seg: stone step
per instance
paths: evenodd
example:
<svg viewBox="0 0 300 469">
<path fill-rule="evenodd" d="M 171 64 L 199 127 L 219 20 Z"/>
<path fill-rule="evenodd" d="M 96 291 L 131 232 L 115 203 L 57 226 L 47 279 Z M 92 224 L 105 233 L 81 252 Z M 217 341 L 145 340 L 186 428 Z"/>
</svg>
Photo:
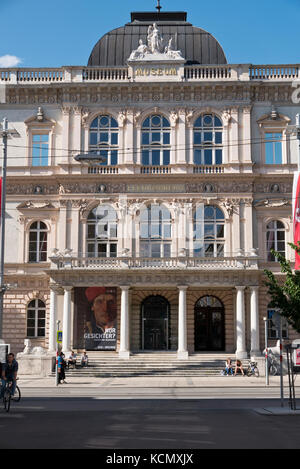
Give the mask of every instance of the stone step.
<svg viewBox="0 0 300 469">
<path fill-rule="evenodd" d="M 112 353 L 108 355 L 102 352 L 89 352 L 89 365 L 86 369 L 79 366 L 75 369 L 66 370 L 66 376 L 87 377 L 97 377 L 101 378 L 110 377 L 126 377 L 151 376 L 155 377 L 162 376 L 178 377 L 213 376 L 220 376 L 221 371 L 225 366 L 225 361 L 229 354 L 221 353 L 205 353 L 190 355 L 188 359 L 184 360 L 178 360 L 176 353 L 172 352 L 158 353 L 133 353 L 129 359 L 120 359 L 117 353 Z M 243 361 L 244 368 L 248 366 L 249 359 Z M 80 363 L 80 354 L 76 362 Z"/>
<path fill-rule="evenodd" d="M 221 376 L 219 370 L 211 370 L 192 372 L 185 370 L 181 372 L 173 370 L 169 370 L 165 371 L 160 370 L 156 372 L 152 370 L 148 372 L 139 370 L 135 372 L 126 371 L 120 372 L 122 371 L 98 372 L 92 372 L 90 371 L 85 373 L 75 374 L 66 373 L 66 380 L 69 377 L 97 377 L 101 378 L 110 377 L 138 377 L 142 376 L 155 377 L 171 376 L 178 377 L 188 377 L 205 376 L 209 377 Z M 51 375 L 54 376 L 54 374 Z"/>
</svg>

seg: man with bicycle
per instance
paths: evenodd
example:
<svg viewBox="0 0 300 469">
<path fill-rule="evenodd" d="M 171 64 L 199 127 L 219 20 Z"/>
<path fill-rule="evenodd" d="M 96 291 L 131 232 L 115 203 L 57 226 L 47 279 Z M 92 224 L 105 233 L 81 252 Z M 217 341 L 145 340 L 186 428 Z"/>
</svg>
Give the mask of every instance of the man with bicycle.
<svg viewBox="0 0 300 469">
<path fill-rule="evenodd" d="M 3 397 L 5 388 L 7 383 L 8 382 L 12 382 L 11 394 L 14 395 L 16 389 L 16 385 L 18 368 L 18 363 L 15 359 L 13 353 L 9 353 L 7 357 L 7 359 L 6 363 L 2 365 L 2 373 L 1 380 L 2 384 L 1 389 L 1 398 Z"/>
</svg>

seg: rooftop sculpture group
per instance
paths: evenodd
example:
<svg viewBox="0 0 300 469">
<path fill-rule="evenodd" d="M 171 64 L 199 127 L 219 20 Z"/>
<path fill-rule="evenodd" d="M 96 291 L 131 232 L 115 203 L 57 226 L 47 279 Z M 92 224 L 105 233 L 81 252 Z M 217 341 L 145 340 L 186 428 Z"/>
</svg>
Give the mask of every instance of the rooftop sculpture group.
<svg viewBox="0 0 300 469">
<path fill-rule="evenodd" d="M 166 43 L 158 28 L 156 23 L 149 26 L 147 36 L 147 45 L 143 43 L 142 39 L 139 40 L 139 45 L 137 49 L 132 52 L 128 60 L 130 61 L 143 60 L 174 60 L 183 59 L 181 51 L 173 49 L 173 40 L 172 36 Z"/>
</svg>

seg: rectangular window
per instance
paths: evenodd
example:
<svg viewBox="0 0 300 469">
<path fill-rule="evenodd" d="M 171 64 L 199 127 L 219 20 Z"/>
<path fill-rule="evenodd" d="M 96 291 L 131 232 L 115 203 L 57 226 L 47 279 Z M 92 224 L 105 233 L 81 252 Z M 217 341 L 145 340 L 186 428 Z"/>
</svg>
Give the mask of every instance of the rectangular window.
<svg viewBox="0 0 300 469">
<path fill-rule="evenodd" d="M 210 149 L 205 149 L 204 152 L 204 164 L 208 165 L 212 165 L 212 150 Z"/>
<path fill-rule="evenodd" d="M 156 166 L 160 165 L 160 150 L 152 150 L 152 165 L 156 165 Z"/>
<path fill-rule="evenodd" d="M 272 132 L 274 133 L 266 133 L 265 136 L 265 163 L 268 164 L 282 164 L 282 133 L 276 133 Z"/>
<path fill-rule="evenodd" d="M 49 135 L 47 134 L 35 134 L 32 138 L 32 166 L 48 166 L 49 146 Z"/>
</svg>

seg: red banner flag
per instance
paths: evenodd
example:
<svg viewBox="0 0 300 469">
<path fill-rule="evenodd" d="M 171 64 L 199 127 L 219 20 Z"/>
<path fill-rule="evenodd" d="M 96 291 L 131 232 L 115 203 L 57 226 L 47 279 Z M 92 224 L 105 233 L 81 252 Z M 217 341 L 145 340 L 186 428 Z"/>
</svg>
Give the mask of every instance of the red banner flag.
<svg viewBox="0 0 300 469">
<path fill-rule="evenodd" d="M 297 245 L 300 240 L 300 172 L 296 172 L 294 175 L 293 190 L 293 223 L 294 243 Z M 295 253 L 295 270 L 299 270 L 300 268 L 300 256 L 296 251 Z"/>
</svg>

